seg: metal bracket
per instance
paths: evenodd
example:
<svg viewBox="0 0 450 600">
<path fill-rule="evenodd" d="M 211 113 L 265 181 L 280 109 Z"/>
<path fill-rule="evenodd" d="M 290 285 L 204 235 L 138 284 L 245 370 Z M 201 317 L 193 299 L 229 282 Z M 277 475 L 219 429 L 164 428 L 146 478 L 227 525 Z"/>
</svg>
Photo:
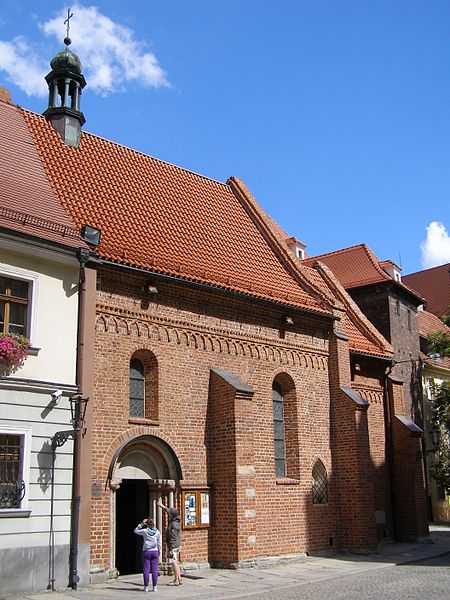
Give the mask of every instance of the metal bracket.
<svg viewBox="0 0 450 600">
<path fill-rule="evenodd" d="M 72 429 L 72 430 L 59 431 L 55 433 L 52 439 L 52 449 L 63 446 L 69 439 L 75 439 L 76 430 Z"/>
</svg>

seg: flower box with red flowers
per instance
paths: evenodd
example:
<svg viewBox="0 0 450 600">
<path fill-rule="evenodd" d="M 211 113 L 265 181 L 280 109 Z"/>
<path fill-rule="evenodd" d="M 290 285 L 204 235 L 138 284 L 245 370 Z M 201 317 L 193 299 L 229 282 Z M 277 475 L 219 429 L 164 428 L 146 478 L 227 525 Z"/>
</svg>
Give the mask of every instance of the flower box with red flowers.
<svg viewBox="0 0 450 600">
<path fill-rule="evenodd" d="M 30 342 L 26 337 L 19 335 L 7 333 L 0 333 L 0 375 L 9 375 L 21 367 L 28 355 L 28 351 L 30 346 Z"/>
</svg>

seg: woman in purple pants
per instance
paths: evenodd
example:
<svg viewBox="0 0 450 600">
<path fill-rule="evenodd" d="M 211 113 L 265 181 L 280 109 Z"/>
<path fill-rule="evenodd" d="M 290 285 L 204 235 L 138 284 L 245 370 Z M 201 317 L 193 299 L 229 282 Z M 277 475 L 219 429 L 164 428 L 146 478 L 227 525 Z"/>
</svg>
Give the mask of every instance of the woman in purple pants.
<svg viewBox="0 0 450 600">
<path fill-rule="evenodd" d="M 142 562 L 143 567 L 144 589 L 145 593 L 149 591 L 149 576 L 151 571 L 152 576 L 153 592 L 157 592 L 158 570 L 159 556 L 161 549 L 161 537 L 159 532 L 151 518 L 146 518 L 135 528 L 134 533 L 143 537 Z"/>
</svg>

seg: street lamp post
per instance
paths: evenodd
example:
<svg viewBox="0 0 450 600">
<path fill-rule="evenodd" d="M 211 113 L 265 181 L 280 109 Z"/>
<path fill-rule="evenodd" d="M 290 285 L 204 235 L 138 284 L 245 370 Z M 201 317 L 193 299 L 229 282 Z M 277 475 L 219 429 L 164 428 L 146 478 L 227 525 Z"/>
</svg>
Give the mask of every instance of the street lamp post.
<svg viewBox="0 0 450 600">
<path fill-rule="evenodd" d="M 54 453 L 56 448 L 62 446 L 70 439 L 74 439 L 73 458 L 72 502 L 71 505 L 71 533 L 70 548 L 69 571 L 69 586 L 76 590 L 79 581 L 77 560 L 78 562 L 78 537 L 80 505 L 80 472 L 81 468 L 80 455 L 80 450 L 81 436 L 85 419 L 86 408 L 89 398 L 85 398 L 80 395 L 75 395 L 70 397 L 71 419 L 73 429 L 56 432 L 52 440 L 52 448 Z"/>
</svg>

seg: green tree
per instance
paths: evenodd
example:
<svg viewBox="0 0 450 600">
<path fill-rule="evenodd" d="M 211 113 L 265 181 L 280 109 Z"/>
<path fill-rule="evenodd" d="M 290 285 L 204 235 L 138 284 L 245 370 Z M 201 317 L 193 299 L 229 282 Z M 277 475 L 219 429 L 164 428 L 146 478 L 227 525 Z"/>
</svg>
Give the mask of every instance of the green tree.
<svg viewBox="0 0 450 600">
<path fill-rule="evenodd" d="M 450 306 L 449 309 L 446 314 L 440 316 L 441 321 L 445 324 L 450 327 Z"/>
<path fill-rule="evenodd" d="M 437 449 L 432 466 L 432 475 L 438 485 L 444 488 L 449 495 L 450 493 L 450 387 L 444 384 L 435 387 L 435 394 L 432 407 L 432 420 L 433 424 L 440 432 Z"/>
<path fill-rule="evenodd" d="M 428 335 L 428 344 L 429 354 L 438 354 L 441 356 L 450 356 L 450 332 L 442 330 L 437 331 L 431 332 Z"/>
</svg>

